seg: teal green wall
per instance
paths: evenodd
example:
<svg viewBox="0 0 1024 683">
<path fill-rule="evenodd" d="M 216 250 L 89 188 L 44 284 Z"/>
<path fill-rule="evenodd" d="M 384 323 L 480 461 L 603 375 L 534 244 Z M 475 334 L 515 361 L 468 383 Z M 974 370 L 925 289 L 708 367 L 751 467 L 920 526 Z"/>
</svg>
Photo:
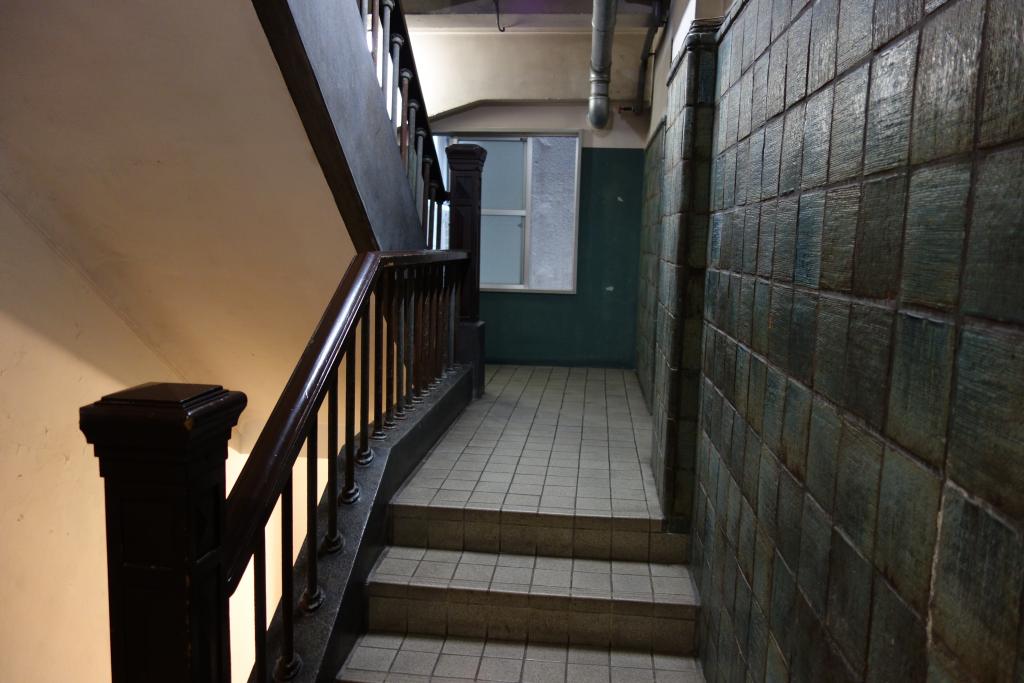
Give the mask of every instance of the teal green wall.
<svg viewBox="0 0 1024 683">
<path fill-rule="evenodd" d="M 486 361 L 494 363 L 506 363 L 634 367 L 637 293 L 644 151 L 639 149 L 605 149 L 583 148 L 581 162 L 577 279 L 576 295 L 493 292 L 481 292 L 481 318 L 486 324 Z"/>
</svg>

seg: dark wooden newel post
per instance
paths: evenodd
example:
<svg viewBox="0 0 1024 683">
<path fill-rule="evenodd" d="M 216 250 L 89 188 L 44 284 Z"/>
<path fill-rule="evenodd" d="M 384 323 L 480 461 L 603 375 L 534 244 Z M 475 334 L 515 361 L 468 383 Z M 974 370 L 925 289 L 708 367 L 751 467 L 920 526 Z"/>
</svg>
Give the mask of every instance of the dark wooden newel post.
<svg viewBox="0 0 1024 683">
<path fill-rule="evenodd" d="M 468 251 L 469 261 L 461 287 L 460 318 L 456 334 L 455 353 L 457 362 L 472 364 L 474 388 L 477 397 L 482 396 L 484 388 L 484 322 L 479 319 L 480 246 L 482 170 L 486 157 L 486 150 L 475 144 L 456 144 L 447 147 L 446 152 L 451 175 L 450 204 L 450 249 Z"/>
<path fill-rule="evenodd" d="M 225 463 L 230 432 L 247 402 L 244 394 L 209 385 L 173 384 L 145 384 L 108 396 L 80 410 L 80 426 L 98 458 L 105 488 L 112 678 L 115 683 L 132 681 L 169 682 L 229 681 L 228 594 L 221 554 L 224 533 Z"/>
</svg>

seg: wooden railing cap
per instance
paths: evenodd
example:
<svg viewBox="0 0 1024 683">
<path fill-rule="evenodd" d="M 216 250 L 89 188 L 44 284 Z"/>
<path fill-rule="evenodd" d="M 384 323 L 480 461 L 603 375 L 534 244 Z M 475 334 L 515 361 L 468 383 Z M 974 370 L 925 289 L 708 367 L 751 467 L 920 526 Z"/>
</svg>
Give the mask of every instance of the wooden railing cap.
<svg viewBox="0 0 1024 683">
<path fill-rule="evenodd" d="M 449 166 L 452 170 L 465 171 L 481 170 L 486 159 L 487 153 L 486 149 L 476 144 L 462 143 L 457 143 L 447 146 L 446 151 Z"/>
<path fill-rule="evenodd" d="M 80 409 L 80 426 L 88 442 L 95 445 L 98 458 L 112 455 L 104 448 L 113 447 L 120 456 L 127 457 L 160 453 L 168 457 L 185 458 L 189 451 L 185 446 L 210 436 L 221 435 L 226 439 L 248 401 L 244 393 L 226 390 L 218 385 L 172 383 L 147 383 L 105 396 L 99 401 Z"/>
</svg>

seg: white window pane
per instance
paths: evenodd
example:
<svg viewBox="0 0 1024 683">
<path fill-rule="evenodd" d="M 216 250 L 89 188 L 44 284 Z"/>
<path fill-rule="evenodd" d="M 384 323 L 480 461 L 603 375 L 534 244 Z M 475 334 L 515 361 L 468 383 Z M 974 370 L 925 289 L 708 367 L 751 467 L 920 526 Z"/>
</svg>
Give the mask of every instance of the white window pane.
<svg viewBox="0 0 1024 683">
<path fill-rule="evenodd" d="M 525 159 L 525 140 L 511 139 L 509 140 L 461 140 L 461 142 L 479 145 L 488 151 L 484 166 L 482 184 L 482 209 L 519 210 L 525 209 L 525 175 L 524 171 Z"/>
<path fill-rule="evenodd" d="M 481 219 L 481 240 L 480 267 L 482 284 L 522 284 L 523 238 L 524 229 L 522 216 L 506 216 L 484 215 Z"/>
<path fill-rule="evenodd" d="M 578 136 L 544 136 L 531 138 L 531 188 L 529 254 L 530 271 L 528 275 L 528 284 L 531 288 L 555 291 L 571 291 L 575 288 L 576 228 L 576 183 L 578 148 Z"/>
</svg>

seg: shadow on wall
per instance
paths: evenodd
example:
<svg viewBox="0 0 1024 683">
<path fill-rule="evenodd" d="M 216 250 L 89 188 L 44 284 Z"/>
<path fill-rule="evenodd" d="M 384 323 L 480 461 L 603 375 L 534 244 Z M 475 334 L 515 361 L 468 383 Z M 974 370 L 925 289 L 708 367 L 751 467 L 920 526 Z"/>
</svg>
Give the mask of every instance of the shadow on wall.
<svg viewBox="0 0 1024 683">
<path fill-rule="evenodd" d="M 95 459 L 78 429 L 77 408 L 127 384 L 149 379 L 177 379 L 174 371 L 151 353 L 78 274 L 52 250 L 22 216 L 0 194 L 0 358 L 0 558 L 4 558 L 0 600 L 6 614 L 0 625 L 0 642 L 4 642 L 5 677 L 14 680 L 110 681 L 106 621 L 107 609 L 103 491 Z M 56 642 L 61 642 L 61 657 L 39 657 Z"/>
<path fill-rule="evenodd" d="M 486 361 L 492 363 L 545 364 L 574 366 L 633 367 L 635 354 L 635 324 L 640 236 L 640 215 L 644 154 L 642 149 L 616 149 L 582 148 L 579 222 L 577 244 L 577 281 L 575 294 L 538 294 L 519 292 L 481 292 L 481 317 L 486 323 Z"/>
</svg>

